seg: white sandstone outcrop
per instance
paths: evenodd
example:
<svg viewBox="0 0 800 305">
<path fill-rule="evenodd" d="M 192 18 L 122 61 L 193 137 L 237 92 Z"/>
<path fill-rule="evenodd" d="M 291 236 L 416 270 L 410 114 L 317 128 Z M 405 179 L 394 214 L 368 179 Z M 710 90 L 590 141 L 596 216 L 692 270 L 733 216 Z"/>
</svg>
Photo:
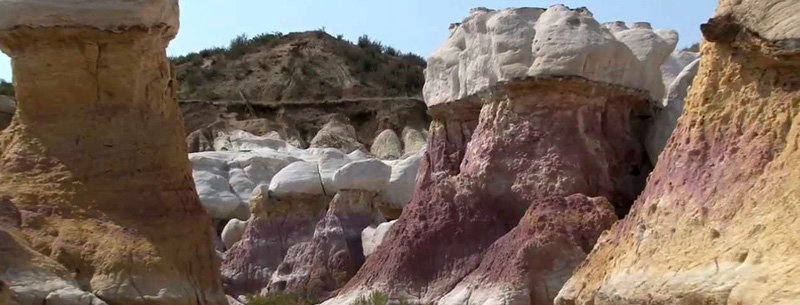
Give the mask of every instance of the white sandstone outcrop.
<svg viewBox="0 0 800 305">
<path fill-rule="evenodd" d="M 662 106 L 666 106 L 666 102 L 669 98 L 669 88 L 681 72 L 690 64 L 699 58 L 700 58 L 700 54 L 695 52 L 685 51 L 676 51 L 671 54 L 661 67 L 662 76 L 664 83 L 664 87 L 666 88 L 667 96 L 666 95 Z"/>
<path fill-rule="evenodd" d="M 678 41 L 678 33 L 672 30 L 653 30 L 650 24 L 645 22 L 639 22 L 633 23 L 629 29 L 622 22 L 616 22 L 614 27 L 603 26 L 610 30 L 617 40 L 628 46 L 641 63 L 641 70 L 645 89 L 650 91 L 652 98 L 656 101 L 661 100 L 665 93 L 665 88 L 663 84 L 662 73 L 660 68 L 665 61 L 669 58 L 671 53 L 677 45 Z"/>
<path fill-rule="evenodd" d="M 405 207 L 412 197 L 414 189 L 416 185 L 416 179 L 420 164 L 420 159 L 425 151 L 423 150 L 417 154 L 409 157 L 403 160 L 395 161 L 388 163 L 392 166 L 391 174 L 388 185 L 382 193 L 383 200 L 393 208 L 401 210 Z"/>
<path fill-rule="evenodd" d="M 235 194 L 232 189 L 229 180 L 229 172 L 228 161 L 234 157 L 232 154 L 224 152 L 205 152 L 190 155 L 190 159 L 193 164 L 193 169 L 192 173 L 203 208 L 206 210 L 213 219 L 230 219 L 235 217 L 234 213 L 243 203 L 240 197 Z"/>
<path fill-rule="evenodd" d="M 682 115 L 684 108 L 686 98 L 694 79 L 698 72 L 700 64 L 699 58 L 694 61 L 685 67 L 683 71 L 678 75 L 668 89 L 668 94 L 664 101 L 665 107 L 652 119 L 645 144 L 652 163 L 656 164 L 659 156 L 666 146 L 669 139 L 677 126 L 678 120 Z"/>
<path fill-rule="evenodd" d="M 402 133 L 402 137 L 404 146 L 404 156 L 410 156 L 418 153 L 423 150 L 427 147 L 427 134 L 413 128 L 405 127 Z"/>
<path fill-rule="evenodd" d="M 328 148 L 298 149 L 281 141 L 257 136 L 238 130 L 218 134 L 218 138 L 214 140 L 219 151 L 192 153 L 190 159 L 194 165 L 193 176 L 204 208 L 215 219 L 227 221 L 234 218 L 244 221 L 250 217 L 250 200 L 260 191 L 271 190 L 275 196 L 308 195 L 333 195 L 343 189 L 375 192 L 381 195 L 381 202 L 397 214 L 412 197 L 421 151 L 400 160 L 380 161 L 359 149 L 347 155 L 338 149 Z M 425 137 L 421 132 L 417 132 L 419 137 Z"/>
<path fill-rule="evenodd" d="M 244 233 L 247 226 L 247 221 L 242 221 L 238 219 L 231 219 L 226 225 L 223 230 L 221 236 L 222 241 L 225 245 L 226 249 L 230 249 L 234 244 L 240 240 Z"/>
<path fill-rule="evenodd" d="M 372 146 L 371 147 L 371 153 L 380 159 L 389 160 L 393 160 L 399 158 L 403 153 L 403 144 L 397 133 L 390 129 L 386 129 L 376 137 Z"/>
<path fill-rule="evenodd" d="M 321 195 L 325 193 L 323 187 L 318 165 L 314 163 L 299 161 L 291 164 L 279 172 L 270 182 L 269 191 L 278 197 L 288 196 L 297 194 L 310 195 Z"/>
<path fill-rule="evenodd" d="M 368 227 L 363 230 L 361 235 L 362 239 L 362 243 L 363 253 L 366 258 L 371 255 L 383 241 L 386 234 L 391 228 L 395 224 L 396 220 L 387 222 L 381 224 L 376 227 Z"/>
<path fill-rule="evenodd" d="M 389 183 L 390 177 L 392 172 L 392 168 L 379 160 L 372 159 L 368 160 L 358 161 L 350 163 L 338 170 L 334 176 L 334 183 L 339 190 L 363 190 L 367 191 L 380 192 L 386 189 Z"/>
<path fill-rule="evenodd" d="M 426 103 L 430 106 L 461 99 L 492 87 L 499 82 L 533 76 L 578 76 L 601 82 L 650 91 L 653 100 L 660 101 L 663 96 L 663 82 L 657 70 L 677 43 L 677 32 L 649 29 L 643 24 L 634 25 L 634 30 L 618 27 L 624 41 L 620 41 L 609 29 L 596 21 L 586 8 L 572 10 L 562 5 L 554 5 L 548 9 L 526 8 L 500 10 L 476 9 L 459 25 L 452 29 L 450 36 L 429 58 L 424 93 Z"/>
</svg>

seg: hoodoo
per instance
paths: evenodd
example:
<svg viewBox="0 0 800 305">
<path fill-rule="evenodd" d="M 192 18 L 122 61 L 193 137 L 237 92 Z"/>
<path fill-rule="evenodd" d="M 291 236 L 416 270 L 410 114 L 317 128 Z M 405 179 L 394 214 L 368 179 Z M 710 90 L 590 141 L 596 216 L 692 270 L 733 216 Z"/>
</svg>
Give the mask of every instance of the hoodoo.
<svg viewBox="0 0 800 305">
<path fill-rule="evenodd" d="M 712 305 L 735 304 L 797 304 L 800 299 L 800 257 L 796 252 L 799 245 L 800 181 L 800 118 L 797 113 L 800 102 L 800 2 L 791 0 L 722 0 L 714 17 L 702 29 L 706 41 L 703 45 L 700 68 L 686 102 L 684 112 L 645 189 L 629 216 L 601 238 L 593 252 L 559 293 L 556 305 L 696 304 Z"/>
<path fill-rule="evenodd" d="M 37 270 L 0 273 L 0 280 L 8 284 L 19 305 L 38 304 L 182 304 L 228 304 L 221 290 L 217 260 L 209 233 L 210 219 L 201 206 L 193 184 L 184 138 L 181 115 L 176 101 L 173 75 L 165 49 L 178 30 L 178 0 L 125 0 L 37 1 L 0 0 L 0 48 L 12 58 L 17 100 L 16 116 L 0 137 L 0 195 L 8 198 L 20 212 L 20 226 L 11 230 L 22 249 L 36 251 L 54 261 L 45 267 L 55 273 L 64 274 L 64 282 L 76 287 L 67 292 L 74 295 L 81 290 L 91 295 L 72 299 L 28 299 L 30 285 L 15 286 L 21 276 L 37 274 Z M 12 268 L 24 268 L 24 264 L 12 264 Z"/>
<path fill-rule="evenodd" d="M 617 214 L 624 214 L 642 188 L 650 167 L 644 146 L 644 119 L 654 100 L 660 100 L 664 90 L 659 68 L 678 43 L 675 31 L 652 30 L 648 24 L 638 23 L 629 29 L 624 23 L 600 25 L 588 10 L 555 5 L 547 9 L 528 8 L 501 10 L 474 9 L 462 23 L 452 26 L 450 37 L 429 59 L 424 94 L 433 118 L 427 150 L 422 159 L 413 198 L 360 271 L 338 296 L 324 304 L 350 304 L 377 291 L 395 298 L 450 305 L 475 304 L 551 304 L 561 286 L 591 249 L 602 232 L 612 226 Z"/>
</svg>

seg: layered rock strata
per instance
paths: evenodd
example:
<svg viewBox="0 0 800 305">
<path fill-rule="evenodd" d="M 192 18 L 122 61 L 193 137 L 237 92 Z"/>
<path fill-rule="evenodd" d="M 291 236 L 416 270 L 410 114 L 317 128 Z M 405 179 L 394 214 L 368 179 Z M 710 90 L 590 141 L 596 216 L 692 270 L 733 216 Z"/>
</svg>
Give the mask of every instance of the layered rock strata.
<svg viewBox="0 0 800 305">
<path fill-rule="evenodd" d="M 11 57 L 18 101 L 16 116 L 0 137 L 0 194 L 9 197 L 21 212 L 20 236 L 35 251 L 63 266 L 80 289 L 110 304 L 227 304 L 221 288 L 213 242 L 206 230 L 211 224 L 195 193 L 185 149 L 181 115 L 175 98 L 175 86 L 165 49 L 178 30 L 178 1 L 76 1 L 66 4 L 56 1 L 0 1 L 0 48 Z M 12 273 L 4 282 L 9 283 L 17 279 Z"/>
<path fill-rule="evenodd" d="M 324 304 L 351 304 L 377 290 L 394 298 L 443 304 L 546 304 L 552 302 L 558 290 L 604 230 L 615 221 L 615 211 L 623 216 L 644 185 L 650 164 L 644 150 L 645 122 L 654 99 L 664 94 L 660 66 L 674 48 L 677 38 L 674 32 L 653 30 L 644 24 L 614 28 L 599 24 L 586 9 L 572 10 L 558 4 L 548 9 L 474 10 L 464 22 L 451 28 L 451 37 L 430 57 L 424 96 L 433 116 L 427 153 L 423 156 L 412 200 L 355 277 L 337 296 Z"/>
<path fill-rule="evenodd" d="M 800 4 L 796 1 L 734 1 L 722 0 L 714 18 L 702 27 L 705 39 L 699 72 L 686 103 L 684 115 L 661 157 L 645 190 L 628 216 L 599 241 L 597 247 L 560 293 L 556 305 L 585 304 L 796 304 L 800 298 L 800 287 L 795 279 L 800 278 L 800 260 L 795 251 L 800 241 L 797 234 L 800 196 L 800 170 L 797 163 L 800 120 L 797 116 L 797 107 L 800 102 L 800 18 Z"/>
<path fill-rule="evenodd" d="M 331 139 L 328 135 L 322 134 L 313 145 L 318 148 L 336 148 L 349 152 L 355 149 L 371 150 L 376 138 L 386 130 L 391 130 L 401 137 L 405 151 L 405 156 L 416 153 L 427 141 L 426 135 L 430 119 L 427 115 L 425 103 L 417 98 L 369 98 L 332 101 L 327 100 L 299 102 L 282 101 L 278 102 L 261 102 L 221 101 L 215 102 L 190 100 L 180 102 L 182 112 L 186 118 L 185 128 L 190 135 L 186 140 L 191 152 L 214 151 L 212 142 L 222 134 L 235 130 L 241 130 L 257 136 L 283 140 L 296 148 L 309 148 L 325 126 L 333 120 L 345 136 Z M 405 136 L 407 130 L 419 131 L 419 133 Z"/>
</svg>

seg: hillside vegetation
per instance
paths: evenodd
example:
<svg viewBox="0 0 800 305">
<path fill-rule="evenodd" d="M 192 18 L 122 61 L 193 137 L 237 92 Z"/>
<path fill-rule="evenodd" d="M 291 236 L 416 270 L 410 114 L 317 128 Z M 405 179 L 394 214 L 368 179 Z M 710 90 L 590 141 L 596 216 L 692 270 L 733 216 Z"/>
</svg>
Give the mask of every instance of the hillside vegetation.
<svg viewBox="0 0 800 305">
<path fill-rule="evenodd" d="M 425 60 L 418 55 L 404 53 L 363 36 L 355 43 L 345 40 L 340 36 L 334 37 L 320 30 L 284 35 L 280 33 L 262 34 L 252 37 L 242 35 L 233 39 L 227 48 L 213 48 L 170 59 L 177 66 L 177 76 L 180 84 L 179 95 L 181 99 L 220 100 L 240 100 L 244 97 L 254 101 L 282 101 L 327 100 L 372 97 L 420 96 L 424 80 Z"/>
</svg>

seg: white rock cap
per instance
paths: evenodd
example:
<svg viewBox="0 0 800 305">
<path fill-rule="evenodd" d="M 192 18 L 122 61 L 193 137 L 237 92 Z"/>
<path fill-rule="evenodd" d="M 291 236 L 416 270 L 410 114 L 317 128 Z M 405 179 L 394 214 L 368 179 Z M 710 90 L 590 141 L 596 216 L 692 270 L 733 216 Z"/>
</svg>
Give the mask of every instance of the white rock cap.
<svg viewBox="0 0 800 305">
<path fill-rule="evenodd" d="M 7 30 L 19 27 L 30 27 L 34 28 L 47 27 L 59 27 L 80 26 L 91 27 L 109 31 L 118 31 L 133 27 L 151 28 L 161 26 L 168 27 L 167 34 L 175 35 L 179 27 L 179 7 L 178 0 L 0 0 L 0 30 Z"/>
<path fill-rule="evenodd" d="M 658 68 L 674 49 L 677 43 L 677 32 L 651 29 L 648 23 L 634 23 L 629 26 L 619 22 L 603 26 L 595 20 L 591 12 L 584 8 L 572 9 L 562 5 L 554 5 L 547 9 L 525 8 L 498 10 L 476 9 L 461 23 L 450 29 L 450 37 L 429 57 L 425 85 L 423 91 L 426 103 L 430 106 L 460 100 L 492 87 L 500 82 L 532 76 L 577 76 L 600 82 L 649 91 L 653 100 L 660 101 L 663 96 L 663 82 Z M 616 33 L 624 33 L 625 40 L 617 37 Z"/>
</svg>

